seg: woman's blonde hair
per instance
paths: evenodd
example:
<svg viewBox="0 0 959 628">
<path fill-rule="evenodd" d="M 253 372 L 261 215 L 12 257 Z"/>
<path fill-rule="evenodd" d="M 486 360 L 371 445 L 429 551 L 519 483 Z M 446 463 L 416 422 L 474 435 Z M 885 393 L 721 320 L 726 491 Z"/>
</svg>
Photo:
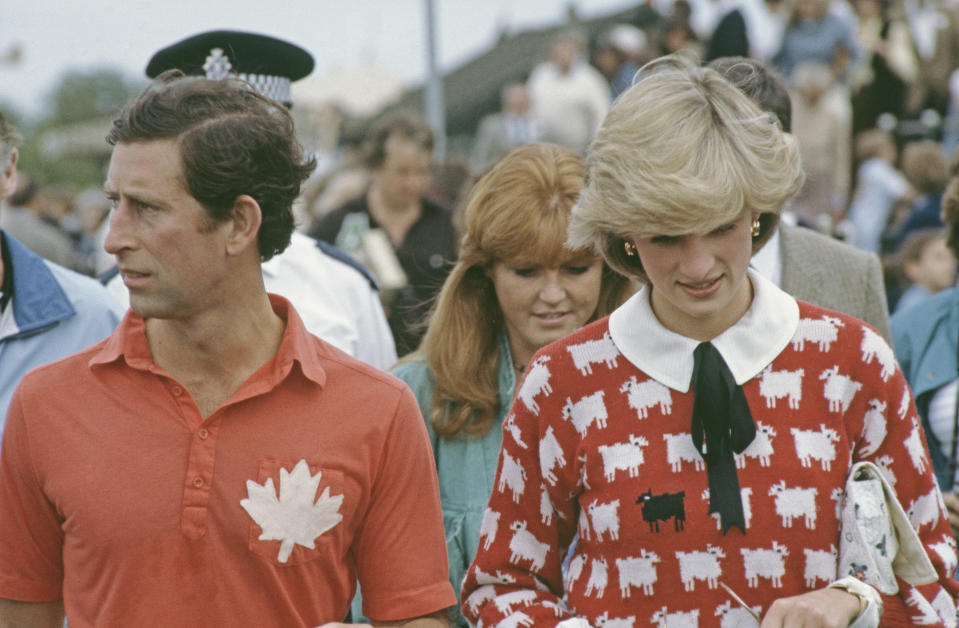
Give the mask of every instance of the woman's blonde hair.
<svg viewBox="0 0 959 628">
<path fill-rule="evenodd" d="M 680 55 L 670 55 L 647 64 L 639 73 L 642 79 L 619 97 L 610 110 L 588 153 L 586 184 L 572 215 L 567 245 L 574 248 L 591 248 L 601 253 L 609 265 L 626 276 L 643 281 L 648 281 L 638 257 L 625 254 L 624 240 L 638 236 L 704 234 L 739 217 L 747 209 L 760 214 L 760 233 L 753 241 L 753 251 L 760 249 L 777 225 L 782 207 L 800 188 L 804 179 L 798 147 L 792 136 L 783 132 L 772 114 L 762 112 L 755 103 L 713 69 L 697 67 Z"/>
<path fill-rule="evenodd" d="M 428 417 L 437 434 L 448 439 L 463 435 L 476 438 L 486 433 L 494 422 L 499 405 L 498 376 L 501 358 L 499 345 L 504 323 L 496 294 L 488 272 L 494 262 L 501 261 L 518 266 L 529 265 L 558 266 L 572 258 L 593 252 L 569 250 L 564 246 L 570 211 L 582 189 L 584 168 L 582 158 L 568 149 L 541 143 L 519 147 L 500 161 L 474 186 L 465 211 L 465 231 L 458 260 L 438 296 L 424 339 L 412 359 L 425 359 L 436 381 L 431 410 Z M 628 298 L 632 291 L 632 284 L 603 265 L 599 304 L 590 320 L 605 316 Z"/>
</svg>

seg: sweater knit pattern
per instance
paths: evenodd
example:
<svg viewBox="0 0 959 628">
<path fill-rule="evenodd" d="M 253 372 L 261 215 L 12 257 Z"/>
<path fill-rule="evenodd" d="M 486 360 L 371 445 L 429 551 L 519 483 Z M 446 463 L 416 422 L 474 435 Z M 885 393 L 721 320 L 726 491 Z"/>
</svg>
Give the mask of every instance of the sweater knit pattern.
<svg viewBox="0 0 959 628">
<path fill-rule="evenodd" d="M 762 615 L 776 599 L 819 589 L 847 574 L 836 574 L 840 506 L 848 469 L 859 460 L 875 462 L 895 489 L 940 576 L 939 582 L 914 587 L 900 580 L 900 596 L 884 597 L 887 618 L 908 617 L 914 624 L 955 626 L 958 584 L 948 576 L 957 569 L 956 551 L 912 397 L 888 344 L 871 328 L 853 318 L 800 302 L 800 322 L 790 344 L 759 374 L 742 385 L 758 431 L 752 443 L 735 457 L 747 529 L 732 528 L 723 536 L 717 514 L 710 514 L 706 467 L 689 434 L 694 392 L 679 392 L 656 381 L 624 357 L 610 335 L 607 317 L 540 351 L 531 362 L 505 425 L 495 485 L 484 517 L 478 552 L 460 593 L 464 615 L 477 626 L 552 626 L 575 615 L 595 626 L 731 626 L 756 624 L 718 584 L 726 584 Z M 561 563 L 576 531 L 580 537 L 563 580 Z"/>
</svg>

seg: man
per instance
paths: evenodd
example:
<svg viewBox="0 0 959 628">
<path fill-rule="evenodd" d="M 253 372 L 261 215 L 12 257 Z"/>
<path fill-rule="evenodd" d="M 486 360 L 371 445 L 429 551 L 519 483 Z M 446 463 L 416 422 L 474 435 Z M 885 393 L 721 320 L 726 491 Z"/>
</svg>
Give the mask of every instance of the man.
<svg viewBox="0 0 959 628">
<path fill-rule="evenodd" d="M 584 38 L 577 32 L 564 32 L 556 39 L 549 52 L 549 58 L 534 68 L 527 83 L 533 114 L 542 122 L 542 139 L 568 148 L 584 155 L 608 110 L 611 99 L 609 86 L 604 77 L 586 61 L 583 53 L 585 46 Z"/>
<path fill-rule="evenodd" d="M 381 369 L 388 369 L 395 363 L 397 357 L 393 339 L 377 291 L 377 285 L 366 269 L 334 247 L 317 243 L 307 235 L 294 231 L 289 247 L 261 265 L 267 292 L 281 295 L 290 300 L 311 332 L 351 355 Z M 165 47 L 154 54 L 147 65 L 146 74 L 152 79 L 168 69 L 179 69 L 187 74 L 219 79 L 234 75 L 248 81 L 264 94 L 291 107 L 290 84 L 310 74 L 315 62 L 306 50 L 285 41 L 260 34 L 228 30 L 217 30 L 200 33 Z M 124 302 L 128 300 L 126 289 L 114 270 L 107 278 L 107 285 L 113 294 Z"/>
<path fill-rule="evenodd" d="M 365 594 L 364 612 L 382 626 L 446 626 L 442 609 L 456 603 L 448 579 L 436 478 L 425 429 L 412 394 L 400 381 L 343 353 L 309 333 L 288 300 L 265 292 L 260 263 L 286 248 L 293 228 L 292 204 L 314 163 L 303 158 L 288 111 L 237 79 L 212 80 L 167 73 L 123 111 L 107 138 L 114 147 L 105 187 L 113 206 L 105 248 L 116 256 L 133 310 L 110 338 L 74 356 L 28 374 L 13 397 L 0 460 L 0 599 L 0 625 L 60 626 L 64 609 L 71 626 L 193 625 L 314 626 L 344 618 L 358 577 Z"/>
<path fill-rule="evenodd" d="M 388 319 L 400 357 L 416 348 L 425 330 L 425 320 L 433 299 L 441 287 L 456 257 L 456 238 L 450 211 L 426 198 L 432 160 L 433 134 L 424 121 L 414 115 L 396 114 L 381 119 L 372 127 L 366 146 L 366 162 L 372 173 L 371 185 L 363 195 L 324 216 L 317 224 L 312 236 L 350 251 L 357 248 L 356 240 L 370 241 L 363 236 L 371 231 L 384 233 L 383 246 L 365 250 L 372 258 L 384 258 L 401 268 L 406 280 L 388 307 Z"/>
<path fill-rule="evenodd" d="M 122 318 L 123 310 L 96 281 L 43 259 L 8 233 L 0 230 L 0 433 L 3 429 L 8 406 L 14 390 L 25 373 L 39 366 L 66 356 L 101 340 L 110 334 Z M 19 136 L 0 114 L 0 203 L 16 187 Z"/>
<path fill-rule="evenodd" d="M 529 98 L 525 86 L 521 83 L 513 83 L 505 86 L 501 92 L 501 111 L 484 117 L 480 122 L 472 148 L 470 159 L 470 166 L 474 175 L 481 176 L 496 162 L 514 149 L 522 145 L 537 141 L 539 137 L 539 123 L 530 112 Z"/>
<path fill-rule="evenodd" d="M 751 264 L 759 272 L 796 298 L 857 317 L 875 327 L 887 340 L 891 340 L 888 309 L 881 266 L 876 256 L 810 230 L 783 222 L 764 247 L 753 256 Z M 791 105 L 788 92 L 782 79 L 758 60 L 739 57 L 725 57 L 712 61 L 709 65 L 751 98 L 762 109 L 776 116 L 787 133 L 791 128 Z"/>
</svg>

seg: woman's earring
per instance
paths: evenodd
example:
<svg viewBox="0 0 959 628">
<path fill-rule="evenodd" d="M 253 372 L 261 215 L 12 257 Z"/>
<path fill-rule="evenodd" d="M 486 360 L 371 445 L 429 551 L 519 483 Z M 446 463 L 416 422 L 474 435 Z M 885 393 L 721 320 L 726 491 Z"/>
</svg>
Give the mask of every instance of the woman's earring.
<svg viewBox="0 0 959 628">
<path fill-rule="evenodd" d="M 636 256 L 637 252 L 634 244 L 628 241 L 624 241 L 624 247 L 626 255 L 632 257 Z"/>
<path fill-rule="evenodd" d="M 754 238 L 759 237 L 761 228 L 760 220 L 757 216 L 753 221 L 751 225 L 751 236 Z"/>
</svg>

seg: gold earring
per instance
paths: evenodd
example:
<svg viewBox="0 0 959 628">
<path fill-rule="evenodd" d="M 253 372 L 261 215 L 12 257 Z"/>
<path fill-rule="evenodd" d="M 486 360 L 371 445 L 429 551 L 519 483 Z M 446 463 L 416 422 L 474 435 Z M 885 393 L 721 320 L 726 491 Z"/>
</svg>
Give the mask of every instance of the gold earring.
<svg viewBox="0 0 959 628">
<path fill-rule="evenodd" d="M 637 252 L 634 244 L 628 241 L 624 241 L 624 247 L 626 255 L 632 257 L 636 256 Z"/>
<path fill-rule="evenodd" d="M 755 217 L 751 225 L 751 236 L 755 238 L 760 235 L 760 230 L 761 226 L 759 217 Z"/>
</svg>

